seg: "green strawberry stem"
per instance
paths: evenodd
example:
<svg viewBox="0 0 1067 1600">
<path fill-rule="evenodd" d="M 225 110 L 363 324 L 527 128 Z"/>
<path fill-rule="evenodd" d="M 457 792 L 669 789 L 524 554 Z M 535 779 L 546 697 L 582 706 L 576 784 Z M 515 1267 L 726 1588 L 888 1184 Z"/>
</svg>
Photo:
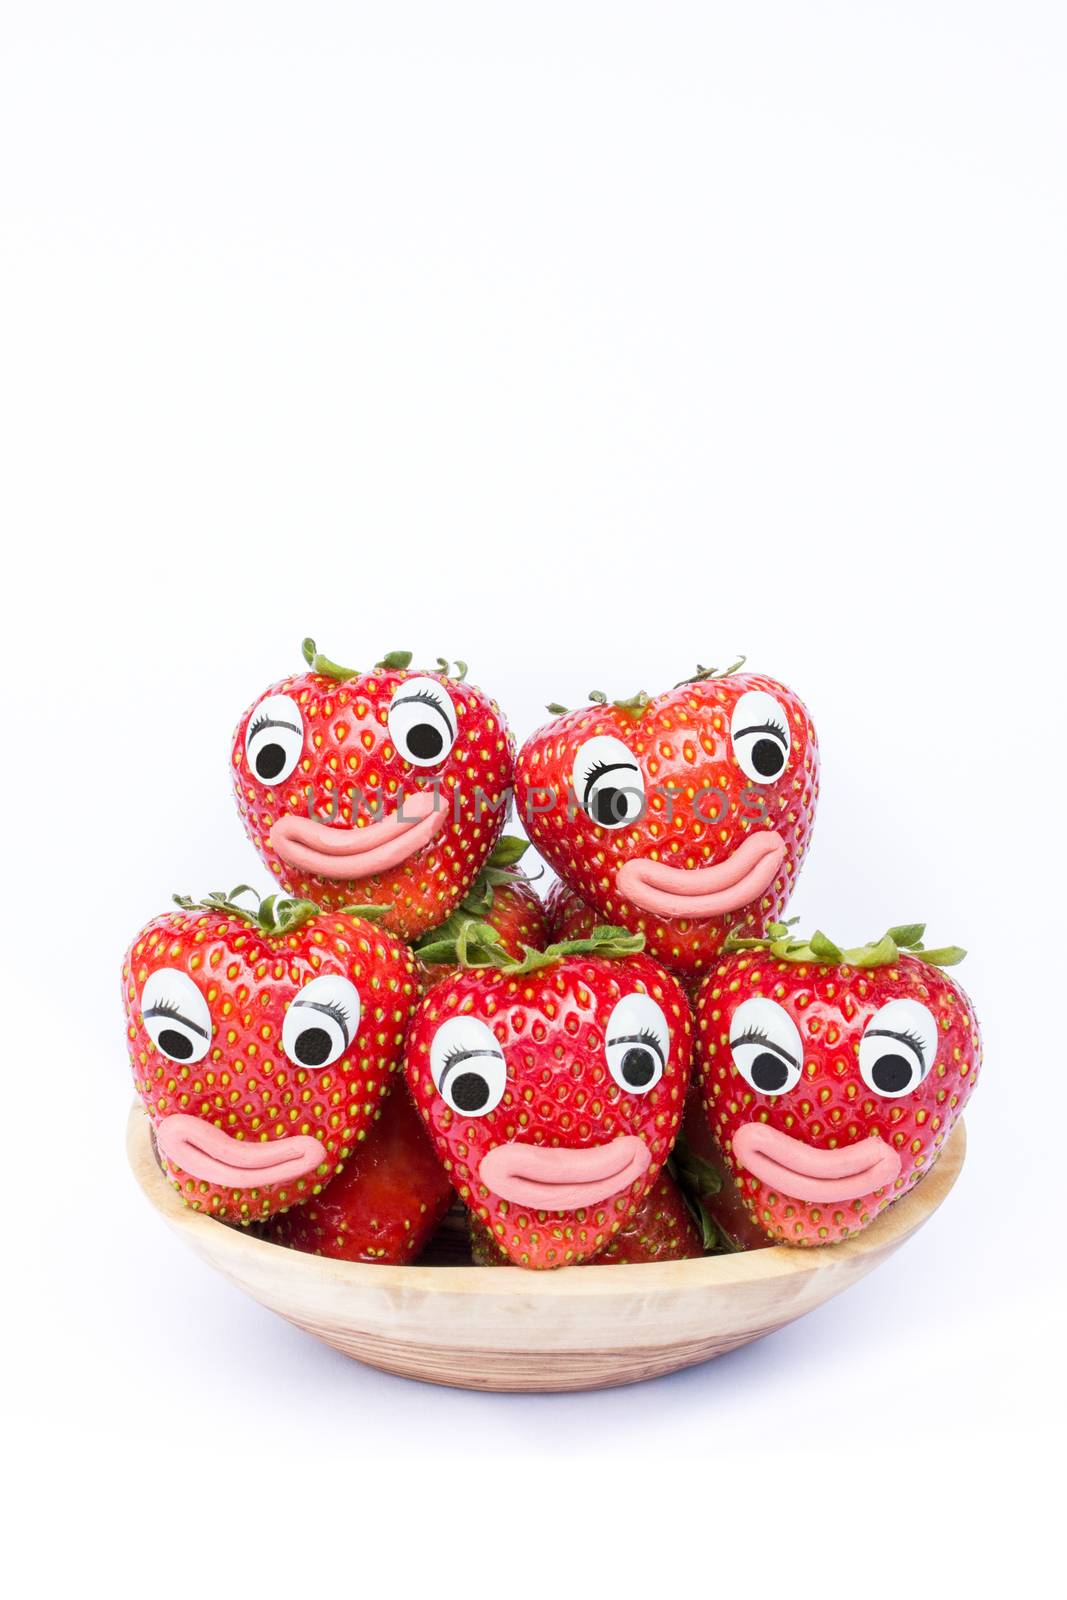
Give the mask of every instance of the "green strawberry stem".
<svg viewBox="0 0 1067 1600">
<path fill-rule="evenodd" d="M 892 965 L 902 953 L 913 955 L 933 966 L 947 967 L 956 965 L 964 959 L 966 951 L 956 945 L 927 950 L 922 943 L 926 924 L 915 923 L 897 926 L 888 930 L 882 938 L 860 947 L 846 949 L 837 945 L 820 930 L 816 930 L 808 940 L 794 938 L 790 933 L 791 923 L 772 923 L 763 938 L 743 937 L 730 931 L 722 947 L 728 952 L 756 949 L 769 951 L 775 958 L 791 962 L 849 966 L 857 968 L 876 968 Z"/>
<path fill-rule="evenodd" d="M 466 969 L 494 968 L 510 976 L 522 976 L 556 964 L 572 956 L 586 955 L 619 958 L 638 953 L 644 948 L 644 934 L 630 934 L 622 928 L 605 925 L 596 926 L 588 937 L 560 942 L 540 951 L 524 945 L 522 961 L 513 960 L 502 947 L 499 934 L 488 924 L 471 919 L 463 923 L 456 934 L 418 946 L 419 959 L 429 964 L 457 965 Z"/>
<path fill-rule="evenodd" d="M 314 673 L 344 682 L 358 675 L 358 671 L 341 666 L 319 652 L 313 639 L 305 638 L 302 642 L 302 655 Z M 378 670 L 405 671 L 410 668 L 413 657 L 412 651 L 392 651 L 387 653 L 375 665 Z M 437 667 L 442 676 L 447 676 L 458 682 L 464 682 L 468 671 L 468 664 L 458 658 L 452 663 L 443 658 L 437 658 Z M 453 672 L 448 671 L 451 665 L 455 668 Z"/>
<path fill-rule="evenodd" d="M 691 677 L 681 680 L 675 687 L 681 687 L 691 683 L 697 683 L 727 677 L 738 671 L 745 664 L 747 657 L 742 655 L 729 666 L 722 670 L 712 667 L 705 667 L 698 663 L 696 673 Z"/>
<path fill-rule="evenodd" d="M 332 678 L 338 681 L 345 681 L 358 675 L 356 669 L 349 669 L 338 665 L 317 651 L 315 640 L 306 637 L 302 643 L 302 654 L 307 663 L 315 673 Z"/>
<path fill-rule="evenodd" d="M 266 936 L 279 937 L 286 935 L 322 914 L 321 908 L 308 900 L 272 894 L 261 900 L 256 890 L 248 885 L 239 885 L 229 892 L 213 891 L 200 900 L 175 894 L 172 900 L 183 909 L 221 912 L 244 921 Z M 345 906 L 340 913 L 373 921 L 385 916 L 393 908 L 388 905 Z M 238 904 L 238 896 L 253 895 L 254 907 Z"/>
<path fill-rule="evenodd" d="M 588 699 L 595 704 L 612 705 L 635 720 L 639 720 L 651 702 L 651 697 L 643 689 L 628 698 L 618 698 L 610 700 L 603 690 L 595 689 L 589 692 Z M 694 675 L 679 681 L 674 687 L 679 688 L 689 684 L 727 677 L 741 669 L 747 658 L 742 655 L 724 669 L 699 665 Z M 557 702 L 549 702 L 545 708 L 553 715 L 566 715 L 570 709 Z"/>
</svg>

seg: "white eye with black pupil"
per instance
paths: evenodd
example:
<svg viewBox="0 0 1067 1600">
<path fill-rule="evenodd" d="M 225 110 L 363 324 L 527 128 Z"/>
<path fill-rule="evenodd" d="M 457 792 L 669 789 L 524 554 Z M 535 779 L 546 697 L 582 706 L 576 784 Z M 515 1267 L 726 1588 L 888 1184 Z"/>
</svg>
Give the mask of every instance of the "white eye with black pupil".
<svg viewBox="0 0 1067 1600">
<path fill-rule="evenodd" d="M 745 775 L 756 783 L 773 783 L 785 772 L 791 746 L 788 718 L 784 709 L 774 697 L 763 691 L 749 691 L 741 695 L 734 708 L 731 719 L 731 740 L 735 756 Z"/>
<path fill-rule="evenodd" d="M 175 1062 L 188 1063 L 201 1059 L 210 1047 L 212 1031 L 210 1014 L 205 998 L 188 974 L 177 969 L 161 968 L 152 973 L 146 981 L 141 997 L 141 1010 L 145 1028 L 159 1050 Z"/>
<path fill-rule="evenodd" d="M 250 770 L 267 787 L 285 781 L 294 770 L 303 748 L 304 730 L 302 717 L 296 702 L 288 695 L 274 695 L 261 702 L 250 716 L 245 736 L 245 749 Z"/>
<path fill-rule="evenodd" d="M 610 829 L 620 828 L 639 820 L 645 810 L 645 792 L 643 778 L 635 756 L 620 739 L 607 735 L 599 735 L 586 740 L 576 753 L 572 767 L 572 785 L 577 802 L 595 824 Z"/>
<path fill-rule="evenodd" d="M 868 1088 L 881 1097 L 894 1098 L 907 1094 L 919 1086 L 930 1070 L 936 1056 L 938 1033 L 936 1021 L 927 1007 L 918 1001 L 903 998 L 887 1002 L 868 1023 L 860 1043 L 859 1062 L 861 1075 Z"/>
<path fill-rule="evenodd" d="M 619 999 L 611 1014 L 605 1036 L 605 1051 L 609 1069 L 615 1081 L 626 1093 L 647 1094 L 662 1078 L 670 1052 L 670 1033 L 663 1011 L 649 995 L 634 993 Z"/>
<path fill-rule="evenodd" d="M 780 1005 L 760 995 L 740 1003 L 730 1020 L 730 1048 L 735 1066 L 746 1082 L 760 1094 L 775 1095 L 786 1093 L 796 1085 L 801 1075 L 803 1055 L 799 1032 L 794 1021 Z"/>
<path fill-rule="evenodd" d="M 400 754 L 414 766 L 432 766 L 443 760 L 451 751 L 457 735 L 457 721 L 454 703 L 444 687 L 431 678 L 413 678 L 405 681 L 395 690 L 388 713 L 388 725 L 391 736 Z"/>
<path fill-rule="evenodd" d="M 431 1075 L 439 1092 L 448 1105 L 460 1115 L 475 1117 L 486 1115 L 500 1103 L 506 1084 L 506 1065 L 502 1051 L 490 1028 L 476 1017 L 459 1015 L 443 1023 L 433 1037 L 430 1054 Z"/>
<path fill-rule="evenodd" d="M 352 1047 L 359 1029 L 361 1004 L 358 992 L 349 980 L 338 974 L 324 974 L 314 979 L 302 988 L 290 1003 L 285 1014 L 282 1031 L 282 1047 L 289 1059 L 298 1066 L 316 1069 L 334 1063 Z"/>
</svg>

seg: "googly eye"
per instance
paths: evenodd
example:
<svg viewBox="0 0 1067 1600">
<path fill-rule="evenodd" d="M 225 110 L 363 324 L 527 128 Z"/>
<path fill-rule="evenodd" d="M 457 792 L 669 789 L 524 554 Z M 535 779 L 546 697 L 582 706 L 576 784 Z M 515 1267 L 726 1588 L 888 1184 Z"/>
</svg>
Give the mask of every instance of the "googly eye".
<svg viewBox="0 0 1067 1600">
<path fill-rule="evenodd" d="M 145 1028 L 158 1049 L 170 1059 L 180 1063 L 190 1063 L 201 1059 L 207 1052 L 211 1043 L 212 1027 L 208 1005 L 201 991 L 187 973 L 174 968 L 160 968 L 149 975 L 141 995 L 141 1011 Z"/>
<path fill-rule="evenodd" d="M 457 731 L 457 717 L 452 699 L 442 685 L 432 679 L 416 677 L 405 681 L 395 690 L 388 713 L 388 725 L 391 736 L 400 754 L 413 765 L 423 767 L 435 765 L 447 757 L 455 742 Z"/>
<path fill-rule="evenodd" d="M 430 1063 L 433 1080 L 439 1092 L 450 1107 L 460 1115 L 474 1117 L 485 1116 L 500 1103 L 506 1084 L 506 1065 L 502 1051 L 489 1027 L 477 1018 L 467 1015 L 450 1018 L 437 1030 L 431 1044 Z"/>
<path fill-rule="evenodd" d="M 735 1066 L 747 1083 L 760 1094 L 777 1095 L 789 1092 L 799 1081 L 803 1063 L 803 1053 L 799 1032 L 793 1020 L 779 1004 L 764 997 L 753 997 L 737 1006 L 730 1021 L 730 1048 Z"/>
<path fill-rule="evenodd" d="M 605 1052 L 611 1076 L 625 1092 L 642 1095 L 648 1093 L 662 1078 L 670 1052 L 670 1032 L 663 1012 L 657 1003 L 645 994 L 633 993 L 619 1000 L 611 1013 L 605 1036 Z"/>
<path fill-rule="evenodd" d="M 645 809 L 645 790 L 643 777 L 635 756 L 620 739 L 607 735 L 597 735 L 584 742 L 576 754 L 572 767 L 572 785 L 578 803 L 595 824 L 604 828 L 617 829 L 639 820 Z"/>
<path fill-rule="evenodd" d="M 249 768 L 259 781 L 268 787 L 284 781 L 293 772 L 302 751 L 304 734 L 303 720 L 296 702 L 288 695 L 269 696 L 257 706 L 250 717 L 245 735 L 245 747 Z"/>
<path fill-rule="evenodd" d="M 735 705 L 731 719 L 731 742 L 739 765 L 747 777 L 757 784 L 773 783 L 785 772 L 791 747 L 788 717 L 780 703 L 769 693 L 754 690 L 742 694 Z"/>
<path fill-rule="evenodd" d="M 332 1064 L 350 1049 L 358 1033 L 361 1010 L 360 997 L 354 985 L 341 975 L 325 974 L 312 980 L 299 991 L 286 1009 L 282 1031 L 282 1047 L 289 1059 L 298 1066 L 316 1069 Z"/>
<path fill-rule="evenodd" d="M 887 1002 L 867 1023 L 860 1043 L 859 1062 L 861 1075 L 868 1088 L 881 1097 L 896 1098 L 907 1094 L 919 1086 L 933 1065 L 937 1050 L 938 1032 L 936 1021 L 928 1008 L 918 1001 L 902 998 Z"/>
</svg>

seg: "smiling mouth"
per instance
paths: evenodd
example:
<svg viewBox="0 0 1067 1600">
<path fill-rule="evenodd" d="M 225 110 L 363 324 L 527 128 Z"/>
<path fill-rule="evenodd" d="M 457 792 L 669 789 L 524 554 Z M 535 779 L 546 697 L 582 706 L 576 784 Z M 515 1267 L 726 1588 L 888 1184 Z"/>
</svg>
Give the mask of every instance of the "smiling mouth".
<svg viewBox="0 0 1067 1600">
<path fill-rule="evenodd" d="M 272 825 L 269 841 L 272 848 L 286 865 L 323 878 L 350 881 L 375 876 L 398 866 L 427 845 L 447 822 L 447 807 L 436 793 L 422 792 L 400 798 L 397 811 L 377 822 L 361 827 L 339 827 L 300 817 L 284 816 Z"/>
<path fill-rule="evenodd" d="M 765 1185 L 800 1201 L 829 1203 L 857 1199 L 894 1182 L 902 1166 L 899 1154 L 879 1137 L 869 1137 L 842 1149 L 817 1149 L 764 1123 L 747 1123 L 731 1139 L 736 1161 Z"/>
<path fill-rule="evenodd" d="M 624 1136 L 602 1145 L 586 1149 L 569 1149 L 508 1143 L 489 1151 L 479 1165 L 479 1179 L 501 1199 L 545 1211 L 570 1211 L 593 1205 L 625 1190 L 647 1171 L 652 1157 L 643 1140 L 633 1136 Z"/>
<path fill-rule="evenodd" d="M 685 869 L 646 859 L 635 859 L 625 862 L 617 871 L 616 882 L 621 893 L 643 910 L 668 918 L 704 918 L 724 915 L 757 900 L 773 882 L 786 855 L 786 843 L 776 831 L 762 831 L 746 838 L 725 861 L 705 867 Z"/>
<path fill-rule="evenodd" d="M 326 1159 L 326 1151 L 319 1139 L 309 1135 L 293 1135 L 267 1141 L 244 1141 L 236 1139 L 213 1125 L 189 1114 L 174 1114 L 164 1118 L 155 1129 L 158 1150 L 171 1164 L 197 1179 L 235 1189 L 259 1188 L 265 1185 L 295 1180 L 314 1170 Z"/>
</svg>

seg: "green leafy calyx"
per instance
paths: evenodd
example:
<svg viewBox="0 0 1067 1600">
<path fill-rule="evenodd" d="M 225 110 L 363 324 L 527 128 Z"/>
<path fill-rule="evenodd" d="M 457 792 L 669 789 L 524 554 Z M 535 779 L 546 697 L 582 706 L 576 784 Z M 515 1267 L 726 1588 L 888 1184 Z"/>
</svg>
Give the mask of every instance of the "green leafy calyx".
<svg viewBox="0 0 1067 1600">
<path fill-rule="evenodd" d="M 688 684 L 708 681 L 727 677 L 740 670 L 745 664 L 747 657 L 742 655 L 726 668 L 720 670 L 714 667 L 708 667 L 698 664 L 695 674 L 679 682 L 675 687 L 683 687 Z"/>
<path fill-rule="evenodd" d="M 724 944 L 725 951 L 766 950 L 777 959 L 793 962 L 871 968 L 893 965 L 903 953 L 912 955 L 933 966 L 947 967 L 956 965 L 964 959 L 967 951 L 955 945 L 928 950 L 923 943 L 925 924 L 916 923 L 897 926 L 888 930 L 880 939 L 857 948 L 842 948 L 818 929 L 807 940 L 794 937 L 791 931 L 795 918 L 790 921 L 771 924 L 764 938 L 749 938 L 730 932 Z"/>
<path fill-rule="evenodd" d="M 239 885 L 229 892 L 213 891 L 198 901 L 188 896 L 173 895 L 174 902 L 185 910 L 202 910 L 223 913 L 243 921 L 265 936 L 278 937 L 287 935 L 323 913 L 321 908 L 308 900 L 272 894 L 262 899 L 250 885 Z M 340 914 L 376 922 L 393 908 L 388 905 L 355 905 L 342 908 Z M 247 895 L 253 896 L 251 905 L 238 904 L 238 897 Z"/>
<path fill-rule="evenodd" d="M 517 962 L 503 947 L 499 935 L 489 924 L 470 919 L 462 925 L 457 936 L 432 942 L 418 949 L 419 958 L 430 964 L 457 965 L 466 968 L 494 968 L 509 976 L 522 976 L 557 964 L 571 957 L 585 955 L 613 958 L 620 958 L 639 953 L 644 947 L 644 935 L 630 933 L 622 928 L 605 925 L 596 926 L 588 937 L 560 942 L 540 951 L 523 945 L 523 958 Z"/>
</svg>

